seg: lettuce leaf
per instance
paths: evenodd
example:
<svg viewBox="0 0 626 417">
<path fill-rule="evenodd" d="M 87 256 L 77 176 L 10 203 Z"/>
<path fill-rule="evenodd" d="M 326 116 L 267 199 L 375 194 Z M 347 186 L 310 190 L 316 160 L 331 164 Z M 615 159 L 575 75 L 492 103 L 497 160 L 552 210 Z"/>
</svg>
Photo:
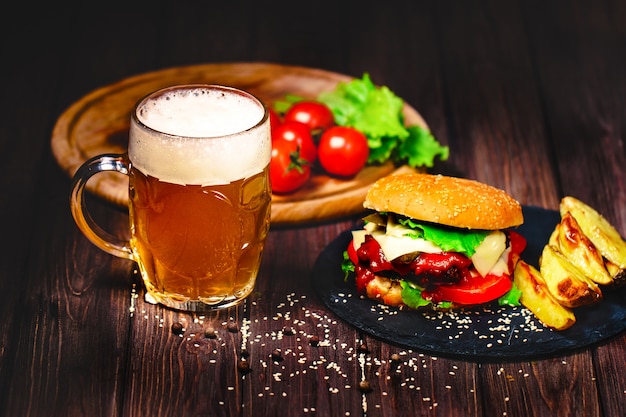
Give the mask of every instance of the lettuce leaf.
<svg viewBox="0 0 626 417">
<path fill-rule="evenodd" d="M 293 94 L 288 94 L 278 100 L 275 100 L 272 105 L 272 108 L 281 115 L 284 115 L 291 106 L 296 103 L 305 100 L 305 97 Z"/>
<path fill-rule="evenodd" d="M 463 253 L 470 257 L 475 253 L 476 247 L 480 245 L 489 232 L 487 231 L 468 231 L 439 227 L 431 225 L 422 224 L 421 227 L 424 232 L 424 238 L 433 242 L 444 251 L 453 251 Z"/>
<path fill-rule="evenodd" d="M 426 223 L 420 223 L 406 217 L 399 217 L 398 222 L 404 226 L 420 231 L 419 236 L 434 243 L 445 251 L 451 251 L 463 253 L 470 258 L 474 253 L 476 249 L 490 232 L 482 230 L 466 230 Z"/>
<path fill-rule="evenodd" d="M 408 282 L 404 280 L 399 280 L 400 284 L 402 288 L 401 297 L 404 304 L 408 307 L 412 309 L 416 309 L 433 304 L 432 301 L 427 300 L 422 297 L 422 291 L 419 287 L 411 286 Z M 435 304 L 435 308 L 447 309 L 452 307 L 453 303 L 448 301 L 441 301 Z"/>
<path fill-rule="evenodd" d="M 405 280 L 401 280 L 400 282 L 401 288 L 402 286 L 401 296 L 403 303 L 407 305 L 409 308 L 416 309 L 420 307 L 428 305 L 432 303 L 421 296 L 422 290 L 416 287 L 409 285 Z"/>
<path fill-rule="evenodd" d="M 341 268 L 344 273 L 344 281 L 348 281 L 347 280 L 350 274 L 355 272 L 355 267 L 354 263 L 350 260 L 347 250 L 343 252 L 343 257 L 342 261 Z"/>
<path fill-rule="evenodd" d="M 432 134 L 431 132 L 418 125 L 408 127 L 409 137 L 400 143 L 397 150 L 397 155 L 396 159 L 400 161 L 405 161 L 410 166 L 414 167 L 421 166 L 432 167 L 434 163 L 434 159 L 438 156 L 442 160 L 447 160 L 449 155 L 449 148 L 440 144 Z"/>
<path fill-rule="evenodd" d="M 512 288 L 505 294 L 498 299 L 498 304 L 501 306 L 521 306 L 520 298 L 523 292 L 515 285 L 515 282 L 513 282 Z"/>
<path fill-rule="evenodd" d="M 448 147 L 440 145 L 429 131 L 419 126 L 405 126 L 402 110 L 404 103 L 402 99 L 397 96 L 386 86 L 377 87 L 370 79 L 369 74 L 365 73 L 361 79 L 355 79 L 349 82 L 339 83 L 333 91 L 323 92 L 318 95 L 317 100 L 327 105 L 333 113 L 336 124 L 353 127 L 366 135 L 370 149 L 368 164 L 377 164 L 391 160 L 397 165 L 406 164 L 412 167 L 432 167 L 436 158 L 447 160 L 449 151 Z"/>
</svg>

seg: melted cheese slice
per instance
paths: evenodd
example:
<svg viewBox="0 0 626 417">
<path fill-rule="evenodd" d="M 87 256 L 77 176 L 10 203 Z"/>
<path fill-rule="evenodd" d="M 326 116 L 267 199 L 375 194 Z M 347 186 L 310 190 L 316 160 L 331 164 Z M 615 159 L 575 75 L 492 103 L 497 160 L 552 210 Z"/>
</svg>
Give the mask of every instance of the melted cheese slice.
<svg viewBox="0 0 626 417">
<path fill-rule="evenodd" d="M 433 243 L 424 239 L 411 237 L 401 233 L 398 226 L 392 228 L 388 228 L 386 233 L 382 228 L 369 227 L 352 232 L 354 248 L 358 249 L 365 240 L 365 235 L 370 234 L 379 244 L 385 256 L 389 260 L 393 260 L 403 255 L 416 252 L 435 253 L 442 252 L 441 248 Z M 506 246 L 506 234 L 500 231 L 494 231 L 487 235 L 481 244 L 477 247 L 475 252 L 471 259 L 478 273 L 484 276 L 489 273 L 500 275 L 503 273 L 509 273 L 508 268 L 508 255 L 509 251 Z"/>
<path fill-rule="evenodd" d="M 481 244 L 477 247 L 475 252 L 471 259 L 477 271 L 483 276 L 489 273 L 500 275 L 504 272 L 508 273 L 508 251 L 506 254 L 507 256 L 503 256 L 507 248 L 506 245 L 506 234 L 500 231 L 494 231 L 487 235 Z"/>
<path fill-rule="evenodd" d="M 385 256 L 389 260 L 393 260 L 403 255 L 416 252 L 437 253 L 443 250 L 433 243 L 421 238 L 414 238 L 397 234 L 387 234 L 382 230 L 378 229 L 371 232 L 365 230 L 353 231 L 353 235 L 355 248 L 358 248 L 364 242 L 366 234 L 371 234 L 379 244 Z"/>
</svg>

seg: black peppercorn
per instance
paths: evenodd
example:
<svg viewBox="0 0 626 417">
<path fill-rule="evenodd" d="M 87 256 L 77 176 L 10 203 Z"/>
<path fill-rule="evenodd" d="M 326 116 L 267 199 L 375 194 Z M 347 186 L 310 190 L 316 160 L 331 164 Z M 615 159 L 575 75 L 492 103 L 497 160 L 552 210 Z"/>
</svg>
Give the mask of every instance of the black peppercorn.
<svg viewBox="0 0 626 417">
<path fill-rule="evenodd" d="M 271 354 L 271 356 L 273 360 L 278 362 L 283 360 L 281 352 L 279 349 L 274 349 Z"/>
<path fill-rule="evenodd" d="M 171 325 L 171 330 L 173 334 L 179 335 L 183 333 L 183 326 L 181 323 L 177 322 Z"/>
<path fill-rule="evenodd" d="M 247 373 L 251 371 L 250 365 L 248 361 L 244 359 L 238 361 L 237 367 L 240 373 Z"/>
<path fill-rule="evenodd" d="M 366 393 L 371 392 L 371 388 L 368 382 L 364 380 L 359 382 L 359 389 L 362 393 Z"/>
</svg>

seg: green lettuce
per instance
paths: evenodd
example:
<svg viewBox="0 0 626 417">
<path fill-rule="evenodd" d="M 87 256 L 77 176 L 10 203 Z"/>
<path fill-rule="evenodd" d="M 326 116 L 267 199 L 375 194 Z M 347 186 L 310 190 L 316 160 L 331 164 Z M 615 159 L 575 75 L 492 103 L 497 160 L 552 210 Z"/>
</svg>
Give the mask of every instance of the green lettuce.
<svg viewBox="0 0 626 417">
<path fill-rule="evenodd" d="M 427 300 L 422 297 L 422 290 L 418 287 L 411 285 L 405 280 L 399 280 L 400 284 L 402 288 L 401 295 L 402 300 L 405 305 L 410 308 L 415 309 L 433 304 L 436 308 L 441 309 L 448 309 L 452 307 L 453 303 L 448 301 L 441 301 L 437 303 Z"/>
<path fill-rule="evenodd" d="M 403 161 L 408 165 L 414 167 L 423 166 L 428 167 L 432 167 L 437 156 L 442 160 L 447 160 L 449 155 L 449 148 L 446 146 L 441 146 L 431 132 L 420 126 L 415 125 L 407 128 L 409 135 L 406 139 L 398 144 L 395 157 L 397 161 Z"/>
<path fill-rule="evenodd" d="M 341 268 L 344 273 L 344 282 L 348 279 L 350 274 L 355 272 L 355 267 L 354 263 L 350 260 L 347 250 L 343 252 L 343 257 L 342 261 Z"/>
<path fill-rule="evenodd" d="M 283 97 L 273 102 L 272 107 L 275 111 L 282 115 L 284 115 L 292 105 L 298 102 L 305 100 L 305 97 L 293 94 L 288 94 Z"/>
<path fill-rule="evenodd" d="M 490 232 L 482 230 L 469 230 L 459 229 L 427 223 L 419 223 L 412 219 L 405 217 L 399 217 L 397 222 L 408 228 L 418 231 L 417 237 L 421 237 L 434 243 L 443 250 L 448 251 L 460 252 L 470 257 L 474 254 L 476 249 Z"/>
<path fill-rule="evenodd" d="M 512 288 L 505 294 L 498 299 L 498 304 L 501 306 L 521 306 L 520 298 L 523 292 L 515 285 L 515 282 L 513 282 Z"/>
<path fill-rule="evenodd" d="M 409 308 L 416 309 L 420 307 L 429 305 L 431 302 L 425 299 L 421 296 L 422 290 L 419 288 L 409 285 L 407 281 L 403 280 L 400 280 L 400 284 L 402 288 L 401 295 L 402 300 Z"/>
<path fill-rule="evenodd" d="M 377 87 L 370 79 L 369 74 L 365 73 L 361 79 L 355 79 L 349 82 L 339 83 L 333 91 L 323 92 L 317 96 L 317 100 L 327 105 L 333 113 L 336 124 L 355 128 L 367 136 L 370 150 L 368 164 L 377 164 L 391 160 L 398 165 L 406 164 L 412 167 L 432 167 L 436 158 L 447 160 L 450 148 L 441 145 L 428 130 L 416 125 L 406 127 L 402 110 L 404 103 L 402 99 L 397 96 L 386 86 Z"/>
<path fill-rule="evenodd" d="M 398 97 L 386 86 L 376 87 L 372 82 L 368 74 L 365 74 L 362 79 L 356 79 L 347 83 L 339 83 L 333 91 L 321 93 L 317 99 L 328 106 L 333 112 L 337 124 L 345 126 L 351 126 L 364 133 L 374 141 L 384 137 L 394 137 L 407 138 L 410 134 L 404 126 L 402 114 L 403 100 Z"/>
</svg>

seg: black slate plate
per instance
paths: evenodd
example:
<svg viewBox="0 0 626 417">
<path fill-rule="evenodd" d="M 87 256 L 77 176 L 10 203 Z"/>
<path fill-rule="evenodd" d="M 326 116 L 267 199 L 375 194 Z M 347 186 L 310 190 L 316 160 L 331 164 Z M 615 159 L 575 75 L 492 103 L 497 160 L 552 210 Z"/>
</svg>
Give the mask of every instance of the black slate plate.
<svg viewBox="0 0 626 417">
<path fill-rule="evenodd" d="M 475 360 L 537 358 L 588 347 L 614 336 L 626 329 L 626 287 L 604 291 L 604 300 L 593 306 L 575 309 L 577 322 L 569 329 L 562 331 L 554 331 L 545 327 L 524 307 L 497 307 L 473 311 L 448 313 L 398 310 L 361 298 L 356 292 L 353 281 L 346 283 L 341 268 L 342 254 L 351 239 L 350 230 L 341 234 L 322 251 L 315 264 L 312 275 L 312 284 L 324 304 L 342 319 L 364 332 L 390 343 L 435 355 L 452 356 Z M 536 207 L 523 206 L 525 223 L 517 229 L 527 240 L 527 247 L 521 257 L 536 267 L 541 252 L 555 226 L 560 220 L 559 212 Z"/>
</svg>

